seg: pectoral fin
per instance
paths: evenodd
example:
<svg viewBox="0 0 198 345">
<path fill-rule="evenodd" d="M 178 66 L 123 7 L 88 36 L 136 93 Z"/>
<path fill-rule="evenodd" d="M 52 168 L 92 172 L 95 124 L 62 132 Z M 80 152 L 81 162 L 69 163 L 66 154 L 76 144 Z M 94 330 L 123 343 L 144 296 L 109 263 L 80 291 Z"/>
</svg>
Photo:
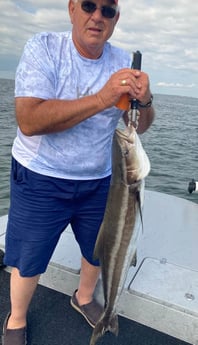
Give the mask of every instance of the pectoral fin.
<svg viewBox="0 0 198 345">
<path fill-rule="evenodd" d="M 135 253 L 132 259 L 130 267 L 131 266 L 136 266 L 137 262 L 137 251 L 135 251 Z"/>
</svg>

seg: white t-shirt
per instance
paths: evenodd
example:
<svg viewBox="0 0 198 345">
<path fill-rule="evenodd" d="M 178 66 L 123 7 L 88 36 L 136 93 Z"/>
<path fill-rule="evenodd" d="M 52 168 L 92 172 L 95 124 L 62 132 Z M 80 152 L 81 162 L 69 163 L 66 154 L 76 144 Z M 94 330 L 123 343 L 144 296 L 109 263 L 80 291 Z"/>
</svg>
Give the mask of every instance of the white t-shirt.
<svg viewBox="0 0 198 345">
<path fill-rule="evenodd" d="M 114 72 L 124 67 L 130 67 L 131 61 L 129 54 L 124 51 L 106 43 L 101 58 L 94 60 L 85 58 L 80 55 L 73 44 L 71 32 L 65 32 L 61 33 L 45 33 L 37 34 L 27 42 L 16 73 L 15 90 L 15 97 L 36 97 L 47 100 L 50 99 L 76 99 L 88 95 L 94 94 L 103 87 L 106 82 Z M 12 153 L 15 159 L 24 166 L 31 170 L 44 175 L 68 179 L 77 179 L 82 180 L 102 178 L 111 174 L 111 154 L 112 136 L 119 120 L 122 115 L 122 111 L 115 107 L 112 107 L 87 119 L 71 128 L 61 132 L 43 135 L 37 135 L 29 137 L 23 134 L 18 127 L 17 132 L 17 136 L 13 143 Z"/>
</svg>

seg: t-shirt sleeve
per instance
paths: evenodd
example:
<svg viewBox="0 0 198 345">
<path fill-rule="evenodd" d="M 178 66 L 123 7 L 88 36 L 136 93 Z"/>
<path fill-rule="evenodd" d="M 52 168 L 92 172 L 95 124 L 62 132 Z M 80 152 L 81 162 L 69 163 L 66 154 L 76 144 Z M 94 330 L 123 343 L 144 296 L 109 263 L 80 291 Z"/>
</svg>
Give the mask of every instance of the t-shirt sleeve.
<svg viewBox="0 0 198 345">
<path fill-rule="evenodd" d="M 49 51 L 48 46 L 48 37 L 44 35 L 42 36 L 36 35 L 26 43 L 25 47 L 18 66 L 16 71 L 15 84 L 15 97 L 35 97 L 43 99 L 53 99 L 56 97 L 55 92 L 55 72 L 54 63 Z"/>
</svg>

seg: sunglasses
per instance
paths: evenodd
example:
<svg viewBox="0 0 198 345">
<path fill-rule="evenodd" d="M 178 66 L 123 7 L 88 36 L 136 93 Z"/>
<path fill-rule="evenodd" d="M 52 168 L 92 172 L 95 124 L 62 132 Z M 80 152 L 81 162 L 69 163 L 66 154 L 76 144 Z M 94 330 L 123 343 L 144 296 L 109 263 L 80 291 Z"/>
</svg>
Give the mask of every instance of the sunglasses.
<svg viewBox="0 0 198 345">
<path fill-rule="evenodd" d="M 103 17 L 106 18 L 114 18 L 117 12 L 117 9 L 115 7 L 107 6 L 109 5 L 104 5 L 100 7 L 96 7 L 98 6 L 93 2 L 91 1 L 87 1 L 85 0 L 81 2 L 81 8 L 84 12 L 89 13 L 93 13 L 97 10 L 95 9 L 100 9 Z"/>
</svg>

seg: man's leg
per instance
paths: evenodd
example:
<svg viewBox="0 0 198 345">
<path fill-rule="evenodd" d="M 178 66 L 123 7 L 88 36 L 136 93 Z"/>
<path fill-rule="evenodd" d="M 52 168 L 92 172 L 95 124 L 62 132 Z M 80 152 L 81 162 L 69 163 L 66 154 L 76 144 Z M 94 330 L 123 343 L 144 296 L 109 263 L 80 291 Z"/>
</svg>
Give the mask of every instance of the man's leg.
<svg viewBox="0 0 198 345">
<path fill-rule="evenodd" d="M 75 235 L 75 237 L 80 247 L 83 258 L 82 257 L 80 280 L 78 290 L 75 291 L 71 299 L 71 304 L 78 312 L 82 314 L 90 325 L 94 328 L 104 310 L 104 309 L 93 296 L 100 272 L 99 262 L 93 258 L 94 249 L 97 237 L 104 215 L 110 180 L 110 176 L 93 181 L 80 181 L 77 191 L 77 202 L 78 208 L 75 209 L 75 215 L 72 219 L 71 225 Z"/>
<path fill-rule="evenodd" d="M 11 310 L 11 314 L 8 320 L 7 328 L 10 329 L 22 328 L 22 327 L 26 326 L 26 316 L 28 308 L 29 305 L 37 285 L 40 276 L 39 275 L 32 277 L 21 277 L 18 269 L 17 268 L 13 268 L 11 273 L 10 288 Z"/>
<path fill-rule="evenodd" d="M 82 258 L 81 263 L 81 267 L 80 280 L 78 290 L 76 293 L 76 295 L 79 305 L 83 305 L 88 303 L 91 302 L 93 298 L 93 294 L 97 283 L 100 272 L 100 267 L 91 265 L 85 258 Z"/>
<path fill-rule="evenodd" d="M 71 303 L 72 307 L 82 314 L 90 325 L 93 329 L 101 316 L 103 311 L 103 307 L 93 298 L 94 291 L 97 283 L 100 272 L 100 268 L 96 266 L 91 265 L 85 258 L 82 258 L 82 262 L 80 278 L 79 287 L 74 293 L 71 299 Z"/>
</svg>

